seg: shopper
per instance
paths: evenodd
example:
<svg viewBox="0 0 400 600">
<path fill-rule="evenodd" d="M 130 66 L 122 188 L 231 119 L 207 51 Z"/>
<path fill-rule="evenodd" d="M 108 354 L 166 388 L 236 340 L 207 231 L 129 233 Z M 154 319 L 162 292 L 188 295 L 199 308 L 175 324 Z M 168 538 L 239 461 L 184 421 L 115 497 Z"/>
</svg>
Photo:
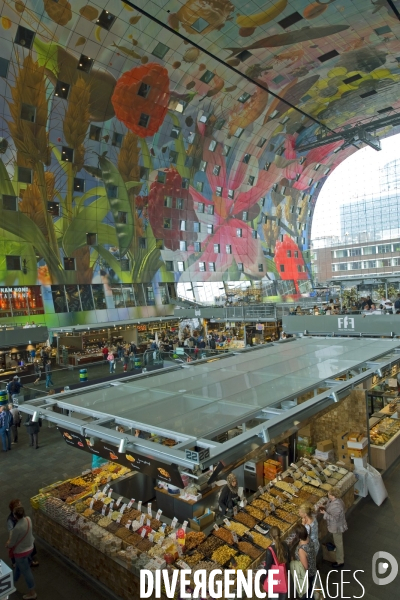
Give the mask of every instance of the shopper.
<svg viewBox="0 0 400 600">
<path fill-rule="evenodd" d="M 302 519 L 302 523 L 306 528 L 308 532 L 310 538 L 314 545 L 315 553 L 317 557 L 320 546 L 318 536 L 318 523 L 311 504 L 305 503 L 300 506 L 299 511 L 299 515 Z"/>
<path fill-rule="evenodd" d="M 11 428 L 13 424 L 13 419 L 12 415 L 9 410 L 9 405 L 0 408 L 0 436 L 2 444 L 2 449 L 4 453 L 11 449 Z"/>
<path fill-rule="evenodd" d="M 337 568 L 344 568 L 344 562 L 343 533 L 348 529 L 345 514 L 345 507 L 343 502 L 340 497 L 340 490 L 337 488 L 333 488 L 328 493 L 328 502 L 325 508 L 320 508 L 320 510 L 323 514 L 327 524 L 328 531 L 332 534 L 335 546 L 336 546 L 336 562 L 332 565 Z"/>
<path fill-rule="evenodd" d="M 397 296 L 397 297 L 394 303 L 394 307 L 395 311 L 396 311 L 400 310 L 400 292 Z"/>
<path fill-rule="evenodd" d="M 115 372 L 116 365 L 115 360 L 114 354 L 110 351 L 107 357 L 107 360 L 109 364 L 110 374 L 114 372 Z"/>
<path fill-rule="evenodd" d="M 109 350 L 106 344 L 102 349 L 102 351 L 101 351 L 103 355 L 104 360 L 106 361 L 109 353 Z"/>
<path fill-rule="evenodd" d="M 40 361 L 35 361 L 34 364 L 34 370 L 36 377 L 35 381 L 32 383 L 35 385 L 39 383 L 41 378 L 42 370 L 42 365 L 38 362 Z"/>
<path fill-rule="evenodd" d="M 41 425 L 42 425 L 41 419 L 36 422 L 32 421 L 32 415 L 28 415 L 25 424 L 26 428 L 27 426 L 27 431 L 30 437 L 30 446 L 36 448 L 34 449 L 39 449 L 38 441 L 38 437 Z"/>
<path fill-rule="evenodd" d="M 127 350 L 125 350 L 123 358 L 123 369 L 125 373 L 128 369 L 129 364 L 130 360 L 130 352 Z"/>
<path fill-rule="evenodd" d="M 28 587 L 29 593 L 23 596 L 23 600 L 33 600 L 37 598 L 34 581 L 30 565 L 30 556 L 33 550 L 34 542 L 31 519 L 25 516 L 25 509 L 21 506 L 17 506 L 13 513 L 17 521 L 15 527 L 11 530 L 9 539 L 6 546 L 12 551 L 15 559 L 15 565 L 14 582 L 17 582 L 22 574 Z"/>
<path fill-rule="evenodd" d="M 9 395 L 9 401 L 12 402 L 15 396 L 17 396 L 20 392 L 20 391 L 23 386 L 20 381 L 18 376 L 16 374 L 11 381 L 8 384 L 6 388 Z"/>
<path fill-rule="evenodd" d="M 18 428 L 20 427 L 21 421 L 21 416 L 17 407 L 14 407 L 12 403 L 11 402 L 8 406 L 10 414 L 11 414 L 13 419 L 13 423 L 11 426 L 12 440 L 11 444 L 13 445 L 18 442 Z"/>
<path fill-rule="evenodd" d="M 9 504 L 9 508 L 10 512 L 7 518 L 7 529 L 10 533 L 18 522 L 14 514 L 14 510 L 18 507 L 22 506 L 20 499 L 12 499 Z M 39 563 L 36 559 L 37 552 L 35 544 L 34 545 L 33 550 L 30 556 L 31 567 L 35 567 L 39 565 Z M 15 558 L 12 551 L 11 552 L 9 548 L 9 553 L 11 562 L 14 569 L 15 562 Z"/>
<path fill-rule="evenodd" d="M 219 510 L 224 516 L 228 511 L 232 511 L 234 506 L 238 503 L 239 499 L 238 492 L 238 485 L 236 476 L 232 473 L 227 476 L 227 484 L 223 487 L 219 497 Z"/>
<path fill-rule="evenodd" d="M 136 356 L 135 352 L 131 351 L 129 356 L 130 364 L 130 371 L 133 371 L 135 368 L 135 360 Z"/>
<path fill-rule="evenodd" d="M 298 525 L 295 530 L 295 532 L 299 541 L 295 551 L 295 560 L 300 561 L 304 568 L 308 573 L 308 590 L 301 598 L 313 599 L 312 588 L 317 571 L 316 564 L 316 555 L 313 543 L 310 538 L 307 530 L 304 525 Z"/>
<path fill-rule="evenodd" d="M 52 370 L 51 361 L 52 360 L 48 359 L 45 364 L 46 385 L 46 389 L 49 389 L 50 387 L 55 385 L 53 381 L 52 380 Z"/>
<path fill-rule="evenodd" d="M 290 551 L 288 545 L 281 538 L 281 530 L 276 526 L 272 526 L 269 531 L 269 535 L 272 540 L 271 546 L 266 550 L 265 561 L 263 567 L 267 572 L 271 569 L 273 569 L 275 564 L 284 564 L 286 569 L 286 575 L 290 568 Z M 287 596 L 287 591 L 278 594 L 279 600 L 286 600 Z M 264 583 L 268 576 L 266 575 L 261 577 L 260 581 L 262 586 L 264 587 Z M 276 579 L 276 574 L 274 578 Z"/>
</svg>

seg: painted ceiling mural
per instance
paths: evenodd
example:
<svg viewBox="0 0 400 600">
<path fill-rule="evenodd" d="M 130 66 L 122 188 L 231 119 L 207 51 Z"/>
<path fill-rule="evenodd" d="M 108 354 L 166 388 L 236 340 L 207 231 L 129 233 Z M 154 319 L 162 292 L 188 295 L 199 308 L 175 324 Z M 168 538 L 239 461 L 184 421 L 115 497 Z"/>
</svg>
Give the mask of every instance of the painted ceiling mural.
<svg viewBox="0 0 400 600">
<path fill-rule="evenodd" d="M 65 0 L 2 0 L 0 26 L 0 89 L 2 108 L 0 151 L 1 225 L 0 238 L 0 280 L 7 285 L 119 282 L 269 281 L 292 281 L 295 294 L 305 291 L 309 275 L 309 235 L 313 209 L 324 180 L 356 147 L 342 148 L 343 140 L 304 152 L 299 147 L 324 126 L 334 131 L 400 108 L 400 23 L 395 10 L 384 0 L 249 0 L 140 0 L 136 3 Z M 393 133 L 388 127 L 381 135 Z"/>
</svg>

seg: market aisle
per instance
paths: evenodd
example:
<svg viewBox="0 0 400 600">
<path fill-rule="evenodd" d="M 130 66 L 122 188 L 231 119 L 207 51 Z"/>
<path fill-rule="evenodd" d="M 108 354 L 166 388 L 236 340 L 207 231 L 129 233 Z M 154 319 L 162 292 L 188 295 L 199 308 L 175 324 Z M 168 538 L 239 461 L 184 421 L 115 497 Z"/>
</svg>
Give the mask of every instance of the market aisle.
<svg viewBox="0 0 400 600">
<path fill-rule="evenodd" d="M 4 546 L 8 536 L 6 525 L 6 520 L 8 513 L 8 504 L 11 498 L 20 498 L 28 513 L 31 513 L 29 498 L 37 494 L 38 489 L 55 481 L 68 478 L 79 473 L 90 465 L 84 453 L 67 448 L 60 435 L 54 427 L 50 428 L 45 424 L 41 429 L 39 436 L 39 450 L 29 447 L 28 436 L 23 425 L 21 425 L 18 444 L 12 446 L 12 451 L 6 453 L 0 452 L 1 491 L 0 548 L 0 556 L 5 562 L 9 563 L 8 555 Z M 102 600 L 107 598 L 85 582 L 79 575 L 67 568 L 38 544 L 38 559 L 41 565 L 33 570 L 39 600 L 72 600 Z M 16 586 L 20 592 L 11 597 L 15 598 L 22 598 L 23 593 L 27 592 L 24 580 L 20 580 Z"/>
<path fill-rule="evenodd" d="M 39 488 L 59 480 L 74 476 L 90 466 L 86 454 L 67 447 L 60 435 L 54 427 L 48 428 L 46 424 L 41 430 L 38 451 L 29 447 L 25 428 L 21 426 L 19 443 L 7 454 L 0 453 L 1 491 L 1 511 L 3 516 L 0 522 L 1 541 L 0 546 L 0 557 L 8 563 L 7 555 L 4 545 L 7 538 L 6 521 L 9 499 L 19 497 L 30 513 L 29 498 L 37 494 Z M 373 584 L 371 574 L 372 555 L 380 549 L 399 557 L 398 542 L 400 538 L 400 460 L 397 460 L 384 480 L 390 496 L 381 507 L 377 507 L 370 499 L 365 500 L 353 511 L 348 520 L 349 530 L 345 535 L 346 569 L 354 570 L 359 569 L 366 572 L 359 577 L 366 589 L 364 600 L 385 600 L 397 596 L 396 582 L 389 585 L 380 587 Z M 103 600 L 110 599 L 90 586 L 76 573 L 68 568 L 38 545 L 40 567 L 34 570 L 39 600 L 72 600 Z M 344 588 L 344 595 L 348 597 L 360 596 L 361 590 L 357 584 L 347 584 Z M 329 564 L 324 562 L 320 572 L 326 573 L 329 569 Z M 25 593 L 25 582 L 18 582 L 18 588 Z M 348 581 L 352 578 L 347 572 L 343 580 Z M 335 590 L 332 584 L 331 595 L 335 597 Z M 332 578 L 333 585 L 339 578 Z M 17 594 L 15 598 L 21 598 L 23 594 Z"/>
</svg>

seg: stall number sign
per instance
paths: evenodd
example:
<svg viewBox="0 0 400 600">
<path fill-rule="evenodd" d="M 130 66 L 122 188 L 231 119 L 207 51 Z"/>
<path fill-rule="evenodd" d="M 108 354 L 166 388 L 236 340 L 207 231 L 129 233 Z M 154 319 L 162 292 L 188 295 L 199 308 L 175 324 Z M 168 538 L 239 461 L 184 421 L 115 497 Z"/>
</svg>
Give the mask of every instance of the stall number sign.
<svg viewBox="0 0 400 600">
<path fill-rule="evenodd" d="M 210 452 L 209 448 L 203 448 L 198 450 L 190 449 L 186 449 L 185 453 L 186 455 L 186 459 L 196 462 L 200 463 L 206 460 L 210 457 Z"/>
</svg>

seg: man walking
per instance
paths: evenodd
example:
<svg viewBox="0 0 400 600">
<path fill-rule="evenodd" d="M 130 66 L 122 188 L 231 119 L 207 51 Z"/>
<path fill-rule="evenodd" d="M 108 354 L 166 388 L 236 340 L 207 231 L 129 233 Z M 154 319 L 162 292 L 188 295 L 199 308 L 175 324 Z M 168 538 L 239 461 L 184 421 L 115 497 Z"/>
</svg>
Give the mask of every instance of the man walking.
<svg viewBox="0 0 400 600">
<path fill-rule="evenodd" d="M 4 453 L 11 449 L 11 427 L 13 424 L 13 418 L 9 411 L 8 406 L 1 407 L 0 418 L 0 435 L 2 443 L 2 449 Z"/>
<path fill-rule="evenodd" d="M 9 409 L 9 413 L 12 415 L 13 423 L 11 426 L 12 440 L 11 445 L 13 445 L 18 442 L 18 427 L 20 427 L 21 419 L 21 417 L 18 408 L 13 405 L 14 404 L 10 404 L 8 405 Z"/>
<path fill-rule="evenodd" d="M 46 389 L 49 389 L 50 386 L 54 386 L 55 385 L 52 380 L 51 373 L 52 375 L 51 360 L 47 360 L 46 364 L 45 365 L 46 387 Z"/>
<path fill-rule="evenodd" d="M 19 376 L 14 376 L 13 380 L 8 383 L 6 389 L 9 395 L 9 401 L 12 402 L 15 396 L 17 396 L 20 392 L 20 391 L 23 386 L 20 381 L 18 377 Z"/>
</svg>

